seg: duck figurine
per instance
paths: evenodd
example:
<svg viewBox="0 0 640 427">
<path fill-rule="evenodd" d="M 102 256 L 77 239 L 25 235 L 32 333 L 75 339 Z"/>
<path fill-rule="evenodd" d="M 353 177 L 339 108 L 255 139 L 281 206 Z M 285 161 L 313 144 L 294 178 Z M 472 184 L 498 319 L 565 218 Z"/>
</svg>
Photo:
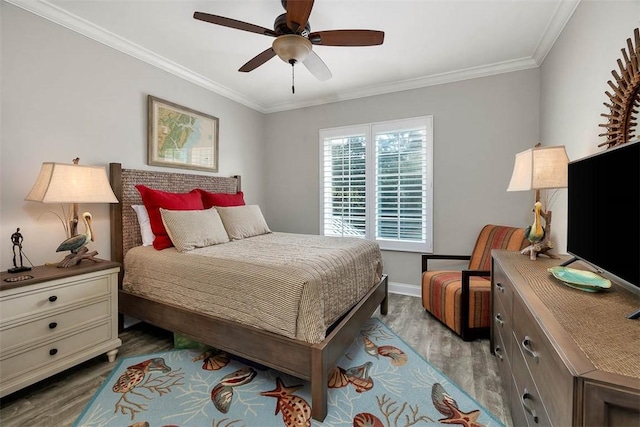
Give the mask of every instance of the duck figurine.
<svg viewBox="0 0 640 427">
<path fill-rule="evenodd" d="M 56 252 L 70 251 L 75 254 L 90 241 L 94 241 L 94 236 L 92 226 L 92 215 L 88 212 L 84 212 L 82 216 L 85 226 L 85 233 L 76 235 L 69 238 L 64 241 L 60 244 L 56 250 Z"/>
</svg>

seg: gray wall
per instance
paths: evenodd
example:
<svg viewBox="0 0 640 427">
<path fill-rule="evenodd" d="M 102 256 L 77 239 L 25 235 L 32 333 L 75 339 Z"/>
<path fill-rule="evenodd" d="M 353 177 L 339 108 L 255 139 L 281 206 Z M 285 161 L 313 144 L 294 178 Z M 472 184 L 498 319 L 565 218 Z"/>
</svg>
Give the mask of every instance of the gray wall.
<svg viewBox="0 0 640 427">
<path fill-rule="evenodd" d="M 622 58 L 621 49 L 626 47 L 626 40 L 633 37 L 633 30 L 640 26 L 640 1 L 582 1 L 576 10 L 541 67 L 541 132 L 542 145 L 565 145 L 571 161 L 605 149 L 597 146 L 606 139 L 598 136 L 604 130 L 598 125 L 607 121 L 599 114 L 608 112 L 603 103 L 608 101 L 605 91 L 613 92 L 606 81 L 613 79 L 612 70 L 619 71 L 616 61 Z M 560 253 L 566 252 L 566 190 L 562 190 L 553 208 L 552 230 Z"/>
<path fill-rule="evenodd" d="M 273 230 L 318 233 L 319 199 L 319 158 L 318 129 L 423 115 L 434 115 L 434 250 L 438 253 L 468 253 L 481 224 L 492 222 L 526 226 L 531 220 L 532 193 L 506 193 L 515 154 L 541 141 L 545 145 L 565 144 L 571 160 L 597 151 L 605 91 L 626 40 L 640 23 L 640 2 L 636 1 L 582 1 L 541 68 L 403 92 L 266 115 L 254 111 L 6 3 L 0 2 L 1 48 L 0 77 L 1 116 L 0 127 L 0 236 L 7 244 L 0 244 L 0 269 L 11 267 L 9 235 L 19 226 L 25 234 L 25 250 L 35 264 L 59 260 L 62 256 L 53 252 L 64 236 L 57 218 L 45 212 L 59 207 L 23 201 L 44 161 L 68 162 L 77 155 L 84 164 L 106 165 L 110 161 L 122 162 L 124 167 L 172 171 L 146 166 L 146 96 L 150 94 L 220 117 L 220 176 L 241 173 L 248 203 L 260 203 Z M 417 253 L 384 252 L 386 268 L 392 281 L 418 285 L 420 262 Z M 105 259 L 109 256 L 107 205 L 85 205 L 94 214 L 98 238 L 93 245 Z M 553 234 L 560 254 L 566 250 L 566 191 L 562 189 L 554 207 Z"/>
<path fill-rule="evenodd" d="M 10 235 L 20 226 L 24 237 L 24 251 L 35 265 L 59 261 L 65 254 L 55 254 L 55 249 L 65 236 L 62 226 L 55 216 L 42 213 L 60 210 L 59 205 L 47 205 L 23 201 L 39 173 L 41 162 L 69 162 L 79 156 L 81 164 L 106 165 L 110 162 L 121 162 L 125 168 L 153 169 L 174 172 L 178 169 L 146 167 L 147 94 L 153 95 L 216 116 L 220 119 L 219 148 L 220 162 L 219 175 L 242 174 L 248 203 L 264 204 L 263 172 L 263 141 L 264 115 L 69 30 L 1 1 L 1 19 L 1 172 L 0 270 L 12 267 Z M 108 205 L 81 205 L 79 210 L 90 210 L 94 216 L 96 240 L 91 246 L 99 251 L 99 257 L 110 258 Z"/>
<path fill-rule="evenodd" d="M 265 211 L 273 230 L 317 234 L 319 230 L 319 129 L 433 114 L 434 126 L 434 253 L 469 254 L 482 225 L 489 223 L 523 226 L 530 222 L 533 193 L 506 193 L 516 153 L 531 147 L 538 142 L 539 69 L 512 73 L 343 102 L 271 114 L 267 118 L 265 135 L 266 147 L 266 200 Z M 420 283 L 420 256 L 414 253 L 384 251 L 385 270 L 391 281 L 416 286 Z M 286 191 L 282 191 L 282 183 L 286 183 Z"/>
</svg>

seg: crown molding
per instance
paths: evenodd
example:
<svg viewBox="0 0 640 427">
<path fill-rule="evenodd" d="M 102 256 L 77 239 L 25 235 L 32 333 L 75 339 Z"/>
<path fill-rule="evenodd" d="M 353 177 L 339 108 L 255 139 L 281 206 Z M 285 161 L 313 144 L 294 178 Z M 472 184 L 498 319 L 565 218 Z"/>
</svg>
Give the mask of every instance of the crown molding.
<svg viewBox="0 0 640 427">
<path fill-rule="evenodd" d="M 342 91 L 321 99 L 292 103 L 273 104 L 266 107 L 266 113 L 270 113 L 337 102 L 416 89 L 484 77 L 505 73 L 535 68 L 540 65 L 531 58 L 523 58 L 509 61 L 438 74 L 423 77 L 358 89 Z"/>
<path fill-rule="evenodd" d="M 181 65 L 170 60 L 50 3 L 46 0 L 2 0 L 7 2 L 126 54 L 204 88 L 262 113 L 271 113 L 343 101 L 449 83 L 539 67 L 578 6 L 581 0 L 561 0 L 556 9 L 531 57 L 508 61 L 396 82 L 351 90 L 343 91 L 317 99 L 297 102 L 289 102 L 266 105 L 257 102 L 225 86 L 219 84 Z"/>
<path fill-rule="evenodd" d="M 257 103 L 243 95 L 213 81 L 187 68 L 105 29 L 96 25 L 45 0 L 3 0 L 9 3 L 94 40 L 174 75 L 260 112 L 264 112 L 264 105 Z"/>
<path fill-rule="evenodd" d="M 581 0 L 561 0 L 558 4 L 556 9 L 543 34 L 534 50 L 532 57 L 536 62 L 540 66 L 562 32 L 578 6 Z"/>
</svg>

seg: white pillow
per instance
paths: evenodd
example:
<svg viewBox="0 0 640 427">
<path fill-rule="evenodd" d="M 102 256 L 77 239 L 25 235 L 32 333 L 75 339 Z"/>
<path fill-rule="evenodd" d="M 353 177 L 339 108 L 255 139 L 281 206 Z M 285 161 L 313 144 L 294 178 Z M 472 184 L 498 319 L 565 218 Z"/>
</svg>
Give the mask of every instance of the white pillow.
<svg viewBox="0 0 640 427">
<path fill-rule="evenodd" d="M 136 213 L 141 233 L 142 241 L 144 246 L 152 246 L 154 241 L 155 237 L 151 229 L 150 220 L 145 205 L 132 205 L 132 207 Z"/>
<path fill-rule="evenodd" d="M 172 242 L 178 251 L 183 252 L 189 251 L 196 248 L 205 247 L 217 244 L 229 242 L 225 228 L 216 209 L 212 208 L 204 210 L 170 210 L 159 208 L 163 223 Z"/>
<path fill-rule="evenodd" d="M 227 233 L 231 240 L 238 240 L 249 237 L 270 233 L 271 231 L 266 222 L 258 205 L 244 205 L 246 206 L 224 207 L 216 207 L 219 213 Z"/>
</svg>

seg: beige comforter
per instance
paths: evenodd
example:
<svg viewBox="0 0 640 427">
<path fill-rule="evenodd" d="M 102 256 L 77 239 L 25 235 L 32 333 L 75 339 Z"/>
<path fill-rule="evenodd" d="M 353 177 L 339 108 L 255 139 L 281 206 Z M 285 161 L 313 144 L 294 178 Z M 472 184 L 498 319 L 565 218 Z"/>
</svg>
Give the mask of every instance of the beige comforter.
<svg viewBox="0 0 640 427">
<path fill-rule="evenodd" d="M 382 278 L 382 261 L 379 247 L 376 243 L 356 238 L 343 238 L 283 233 L 272 233 L 199 249 L 181 254 L 173 248 L 158 251 L 151 247 L 137 247 L 128 251 L 125 260 L 124 289 L 150 298 L 239 322 L 310 343 L 317 343 L 324 339 L 327 328 L 358 301 Z"/>
</svg>

